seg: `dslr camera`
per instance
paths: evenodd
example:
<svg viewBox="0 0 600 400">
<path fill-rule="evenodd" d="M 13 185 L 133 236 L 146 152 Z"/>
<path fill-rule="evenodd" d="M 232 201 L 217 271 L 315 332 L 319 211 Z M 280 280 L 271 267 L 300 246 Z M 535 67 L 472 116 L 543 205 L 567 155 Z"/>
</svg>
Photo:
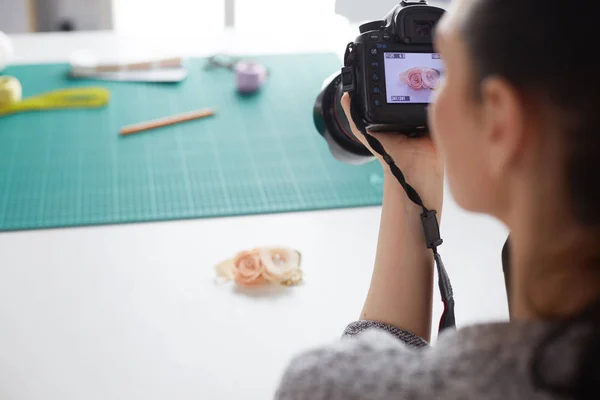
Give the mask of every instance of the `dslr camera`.
<svg viewBox="0 0 600 400">
<path fill-rule="evenodd" d="M 438 86 L 445 69 L 439 55 L 434 52 L 432 39 L 435 26 L 443 14 L 445 9 L 428 5 L 426 0 L 402 0 L 381 20 L 364 23 L 359 28 L 360 35 L 347 46 L 343 68 L 326 79 L 314 105 L 313 117 L 316 128 L 326 141 L 333 156 L 344 163 L 361 164 L 373 159 L 372 154 L 353 134 L 340 102 L 343 92 L 349 92 L 356 100 L 356 115 L 361 119 L 361 123 L 371 131 L 390 132 L 416 137 L 428 134 L 427 109 L 433 92 Z"/>
</svg>

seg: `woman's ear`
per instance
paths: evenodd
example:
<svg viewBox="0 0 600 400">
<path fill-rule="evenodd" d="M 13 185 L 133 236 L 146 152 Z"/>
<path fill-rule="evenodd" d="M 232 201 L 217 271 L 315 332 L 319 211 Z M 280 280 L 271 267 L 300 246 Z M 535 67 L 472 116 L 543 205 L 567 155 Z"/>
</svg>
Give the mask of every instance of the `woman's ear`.
<svg viewBox="0 0 600 400">
<path fill-rule="evenodd" d="M 518 158 L 525 138 L 527 113 L 523 100 L 518 91 L 505 80 L 497 77 L 488 77 L 481 83 L 481 91 L 483 110 L 483 132 L 486 155 L 489 161 L 490 173 L 494 178 L 500 178 L 507 170 Z"/>
</svg>

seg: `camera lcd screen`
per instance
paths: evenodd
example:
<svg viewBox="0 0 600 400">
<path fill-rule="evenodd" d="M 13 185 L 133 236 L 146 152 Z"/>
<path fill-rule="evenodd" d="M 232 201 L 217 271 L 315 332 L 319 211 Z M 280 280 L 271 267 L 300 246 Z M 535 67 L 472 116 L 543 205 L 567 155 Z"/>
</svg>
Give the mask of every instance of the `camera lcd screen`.
<svg viewBox="0 0 600 400">
<path fill-rule="evenodd" d="M 385 52 L 384 56 L 385 84 L 387 103 L 430 103 L 432 92 L 439 86 L 443 71 L 443 63 L 438 53 L 407 53 Z"/>
</svg>

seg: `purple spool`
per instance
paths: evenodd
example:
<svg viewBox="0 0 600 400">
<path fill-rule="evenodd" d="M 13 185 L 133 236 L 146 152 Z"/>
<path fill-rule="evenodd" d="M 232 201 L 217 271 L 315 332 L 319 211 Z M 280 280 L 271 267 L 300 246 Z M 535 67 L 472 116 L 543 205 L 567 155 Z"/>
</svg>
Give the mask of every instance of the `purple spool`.
<svg viewBox="0 0 600 400">
<path fill-rule="evenodd" d="M 250 61 L 241 61 L 236 64 L 234 68 L 236 75 L 236 82 L 238 91 L 242 93 L 253 93 L 257 91 L 262 87 L 266 80 L 268 75 L 266 67 L 264 65 Z"/>
</svg>

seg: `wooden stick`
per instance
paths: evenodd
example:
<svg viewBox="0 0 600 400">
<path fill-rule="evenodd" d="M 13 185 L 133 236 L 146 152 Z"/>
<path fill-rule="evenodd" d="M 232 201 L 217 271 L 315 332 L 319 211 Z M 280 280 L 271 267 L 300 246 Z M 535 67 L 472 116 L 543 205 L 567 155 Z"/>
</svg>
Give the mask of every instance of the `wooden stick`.
<svg viewBox="0 0 600 400">
<path fill-rule="evenodd" d="M 181 114 L 162 118 L 128 126 L 122 128 L 120 132 L 121 135 L 128 135 L 148 130 L 166 126 L 188 121 L 208 117 L 215 114 L 215 109 L 208 108 Z"/>
<path fill-rule="evenodd" d="M 102 64 L 92 68 L 93 72 L 118 72 L 123 71 L 144 70 L 148 70 L 168 68 L 178 68 L 182 67 L 183 59 L 179 57 L 165 59 L 125 64 Z"/>
<path fill-rule="evenodd" d="M 100 73 L 130 71 L 143 71 L 167 69 L 179 68 L 183 68 L 183 58 L 179 57 L 173 57 L 175 58 L 170 58 L 133 63 L 123 64 L 101 64 L 93 66 L 73 65 L 71 69 L 71 75 L 76 76 L 86 76 Z"/>
</svg>

